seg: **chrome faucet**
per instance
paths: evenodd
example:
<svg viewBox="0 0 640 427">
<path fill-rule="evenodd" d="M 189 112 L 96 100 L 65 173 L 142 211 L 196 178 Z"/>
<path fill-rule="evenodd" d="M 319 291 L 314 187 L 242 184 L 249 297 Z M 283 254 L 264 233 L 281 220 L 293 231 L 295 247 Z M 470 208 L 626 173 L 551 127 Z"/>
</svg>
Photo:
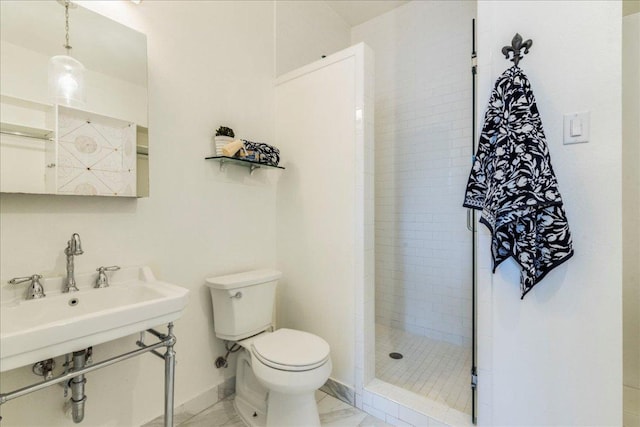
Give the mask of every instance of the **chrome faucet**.
<svg viewBox="0 0 640 427">
<path fill-rule="evenodd" d="M 66 284 L 63 292 L 69 292 L 78 291 L 76 284 L 74 272 L 74 256 L 82 255 L 83 251 L 81 247 L 81 242 L 80 237 L 78 233 L 74 233 L 71 238 L 68 242 L 65 251 L 67 264 L 66 262 L 67 271 Z"/>
<path fill-rule="evenodd" d="M 116 271 L 122 268 L 118 266 L 114 266 L 106 267 L 102 266 L 97 269 L 98 275 L 95 284 L 94 288 L 105 288 L 109 286 L 108 277 L 106 273 L 108 271 Z"/>
<path fill-rule="evenodd" d="M 8 283 L 13 284 L 18 284 L 30 281 L 31 283 L 26 292 L 26 300 L 42 298 L 46 296 L 42 285 L 39 280 L 44 276 L 36 274 L 27 277 L 20 277 L 11 279 Z"/>
</svg>

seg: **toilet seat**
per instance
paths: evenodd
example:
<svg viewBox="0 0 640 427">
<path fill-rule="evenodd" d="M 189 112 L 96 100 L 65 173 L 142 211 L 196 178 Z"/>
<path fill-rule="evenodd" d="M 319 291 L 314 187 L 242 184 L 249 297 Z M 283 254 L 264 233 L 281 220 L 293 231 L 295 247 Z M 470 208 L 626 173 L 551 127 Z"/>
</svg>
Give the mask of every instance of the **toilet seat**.
<svg viewBox="0 0 640 427">
<path fill-rule="evenodd" d="M 323 339 L 315 335 L 306 332 L 283 328 L 271 333 L 266 334 L 255 339 L 251 344 L 251 351 L 256 358 L 265 365 L 278 370 L 287 371 L 308 371 L 319 367 L 326 363 L 329 358 L 330 348 L 327 342 Z"/>
</svg>

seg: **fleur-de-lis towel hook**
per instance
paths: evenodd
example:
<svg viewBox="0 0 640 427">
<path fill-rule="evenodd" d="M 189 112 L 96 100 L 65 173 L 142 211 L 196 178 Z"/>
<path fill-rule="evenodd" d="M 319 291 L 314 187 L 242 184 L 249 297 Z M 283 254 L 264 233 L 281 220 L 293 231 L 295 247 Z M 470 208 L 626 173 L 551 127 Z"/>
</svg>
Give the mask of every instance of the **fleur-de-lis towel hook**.
<svg viewBox="0 0 640 427">
<path fill-rule="evenodd" d="M 510 59 L 515 65 L 517 68 L 519 61 L 523 58 L 523 54 L 527 54 L 533 43 L 531 39 L 527 40 L 524 43 L 520 34 L 516 33 L 511 42 L 511 46 L 505 46 L 502 48 L 502 52 L 505 56 L 506 59 L 509 59 L 509 53 L 512 52 L 513 54 L 512 58 Z M 521 55 L 521 50 L 523 51 Z"/>
</svg>

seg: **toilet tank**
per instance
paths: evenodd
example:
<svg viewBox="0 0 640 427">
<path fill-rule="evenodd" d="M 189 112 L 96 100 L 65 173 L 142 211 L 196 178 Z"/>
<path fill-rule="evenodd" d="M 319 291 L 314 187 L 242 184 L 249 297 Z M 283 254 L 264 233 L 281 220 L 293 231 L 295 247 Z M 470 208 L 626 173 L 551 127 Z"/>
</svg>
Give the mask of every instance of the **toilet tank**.
<svg viewBox="0 0 640 427">
<path fill-rule="evenodd" d="M 233 341 L 237 341 L 269 329 L 272 325 L 277 282 L 281 276 L 281 272 L 271 269 L 262 269 L 224 276 L 207 278 L 206 283 L 210 290 L 213 307 L 215 333 L 218 338 Z"/>
</svg>

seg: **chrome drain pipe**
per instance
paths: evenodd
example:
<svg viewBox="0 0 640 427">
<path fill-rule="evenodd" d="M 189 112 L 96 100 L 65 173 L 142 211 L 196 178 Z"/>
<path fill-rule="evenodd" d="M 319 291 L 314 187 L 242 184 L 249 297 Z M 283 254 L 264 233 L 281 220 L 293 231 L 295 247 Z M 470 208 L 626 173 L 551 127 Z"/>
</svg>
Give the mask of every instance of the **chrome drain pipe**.
<svg viewBox="0 0 640 427">
<path fill-rule="evenodd" d="M 86 400 L 87 399 L 84 393 L 86 380 L 84 374 L 81 374 L 74 377 L 70 380 L 71 394 L 72 418 L 75 424 L 83 421 L 84 417 L 84 412 Z M 73 352 L 73 371 L 80 371 L 85 367 L 86 359 L 86 350 Z"/>
</svg>

